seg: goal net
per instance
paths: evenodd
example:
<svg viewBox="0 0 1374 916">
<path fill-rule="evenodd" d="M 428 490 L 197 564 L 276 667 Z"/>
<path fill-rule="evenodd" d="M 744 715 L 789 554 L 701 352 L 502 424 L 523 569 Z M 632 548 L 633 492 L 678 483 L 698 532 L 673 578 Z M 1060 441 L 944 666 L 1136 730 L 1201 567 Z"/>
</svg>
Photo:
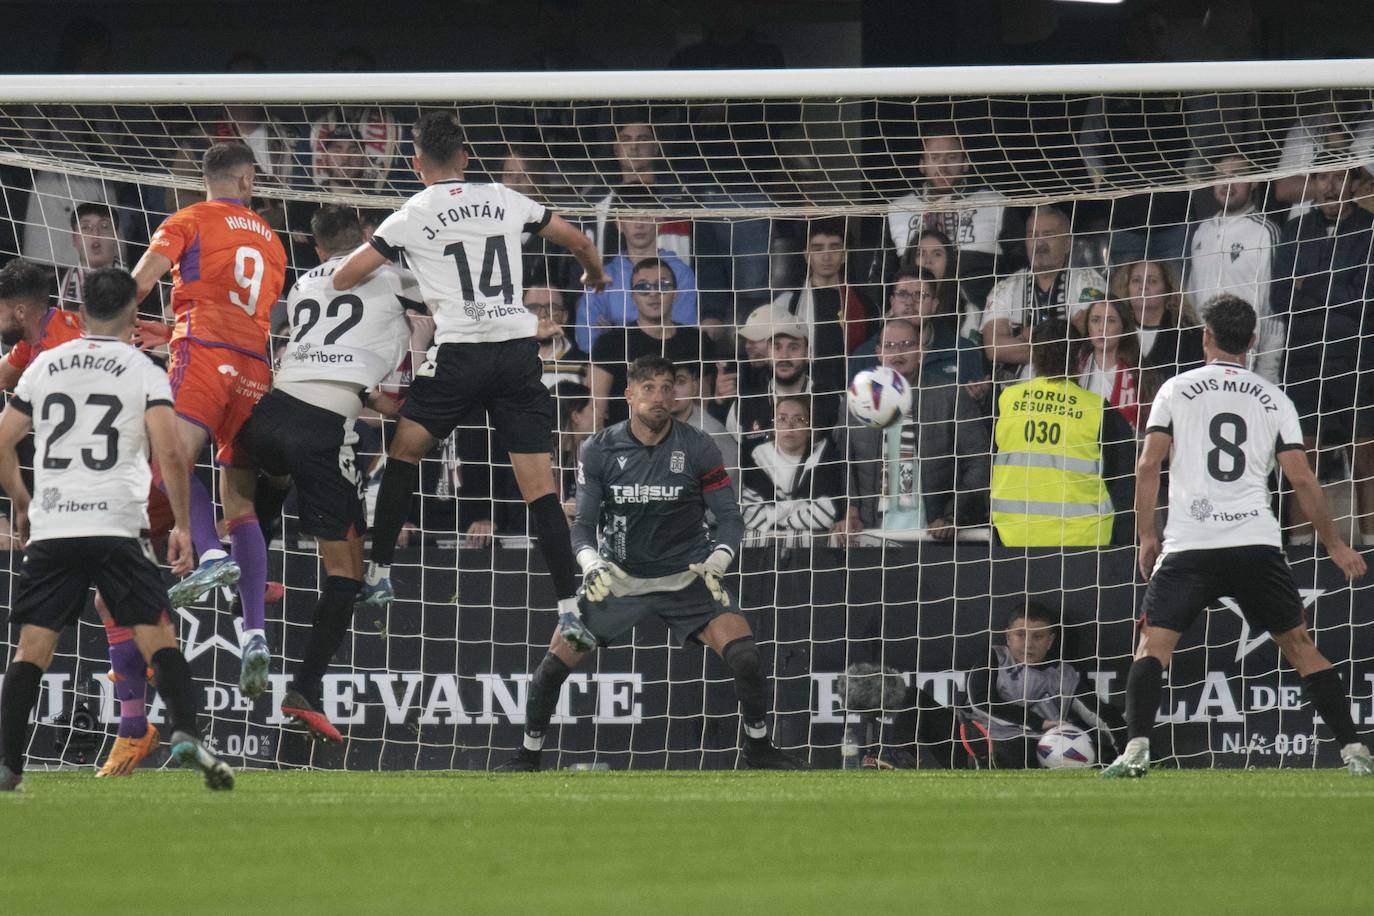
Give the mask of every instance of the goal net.
<svg viewBox="0 0 1374 916">
<path fill-rule="evenodd" d="M 320 206 L 356 207 L 370 227 L 421 186 L 410 166 L 410 126 L 422 110 L 455 109 L 468 135 L 469 179 L 500 181 L 547 204 L 586 230 L 612 269 L 612 290 L 586 294 L 575 262 L 534 235 L 524 243 L 523 302 L 540 314 L 546 380 L 557 394 L 558 424 L 550 433 L 561 496 L 573 498 L 576 446 L 598 426 L 622 418 L 626 361 L 660 351 L 678 362 L 681 417 L 711 430 L 731 470 L 749 530 L 732 586 L 757 635 L 771 684 L 775 742 L 821 766 L 967 766 L 992 737 L 997 765 L 1037 764 L 1036 734 L 1062 720 L 1089 730 L 1088 754 L 1108 755 L 1141 603 L 1129 515 L 1136 436 L 1158 384 L 1198 360 L 1197 308 L 1219 292 L 1245 297 L 1262 317 L 1254 367 L 1294 396 L 1338 521 L 1352 538 L 1374 538 L 1374 367 L 1368 346 L 1374 117 L 1369 61 L 1272 64 L 677 73 L 4 78 L 0 95 L 0 252 L 52 267 L 55 308 L 77 308 L 84 269 L 134 263 L 164 217 L 202 195 L 198 158 L 212 142 L 238 139 L 253 148 L 260 173 L 253 205 L 282 235 L 293 277 L 317 264 L 309 218 Z M 288 505 L 270 560 L 285 597 L 268 608 L 273 694 L 253 705 L 239 697 L 236 622 L 223 595 L 176 613 L 215 746 L 238 766 L 486 769 L 519 744 L 527 683 L 555 628 L 554 601 L 505 457 L 478 414 L 426 459 L 395 573 L 399 600 L 386 612 L 362 608 L 324 686 L 324 710 L 348 739 L 342 749 L 314 747 L 280 715 L 286 668 L 299 659 L 320 583 L 316 552 Z M 1074 380 L 1107 398 L 1128 432 L 1101 450 L 1114 533 L 1093 546 L 1004 547 L 990 522 L 995 398 L 1023 374 L 1025 329 L 1054 315 L 1072 320 Z M 660 623 L 650 619 L 572 675 L 556 714 L 548 763 L 636 768 L 732 768 L 741 734 L 729 671 L 707 651 L 675 648 Z M 1154 754 L 1182 765 L 1317 765 L 1336 757 L 1271 642 L 1226 598 L 1186 638 L 1167 680 Z M 30 751 L 34 766 L 87 764 L 108 749 L 117 717 L 101 628 L 92 614 L 67 636 L 47 677 Z M 1367 624 L 1368 584 L 1347 587 L 1275 480 L 1275 499 L 1312 628 L 1350 687 L 1357 723 L 1374 723 L 1374 638 Z M 843 393 L 854 372 L 883 363 L 918 383 L 912 417 L 885 433 L 857 427 Z M 373 500 L 391 423 L 368 417 L 358 427 Z M 273 315 L 276 346 L 290 344 L 284 304 Z M 388 383 L 402 394 L 418 352 Z M 157 319 L 166 290 L 142 305 Z"/>
</svg>

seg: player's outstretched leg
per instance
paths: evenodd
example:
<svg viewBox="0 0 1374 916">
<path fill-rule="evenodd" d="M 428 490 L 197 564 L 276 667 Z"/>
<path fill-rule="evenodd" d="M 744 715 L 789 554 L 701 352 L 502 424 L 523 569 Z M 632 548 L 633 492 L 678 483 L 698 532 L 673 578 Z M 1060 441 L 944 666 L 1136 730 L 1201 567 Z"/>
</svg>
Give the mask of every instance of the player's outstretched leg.
<svg viewBox="0 0 1374 916">
<path fill-rule="evenodd" d="M 198 559 L 198 566 L 168 590 L 169 600 L 174 608 L 191 605 L 215 588 L 235 585 L 240 579 L 240 566 L 223 548 L 215 521 L 215 509 L 209 493 L 196 475 L 192 473 L 190 480 L 191 534 Z"/>
<path fill-rule="evenodd" d="M 408 518 L 419 480 L 419 460 L 432 448 L 434 440 L 422 427 L 403 417 L 398 423 L 397 432 L 387 456 L 377 497 L 373 523 L 370 562 L 365 574 L 359 603 L 381 607 L 393 602 L 395 594 L 391 579 L 391 569 L 400 533 Z"/>
<path fill-rule="evenodd" d="M 762 675 L 759 653 L 754 639 L 743 617 L 731 614 L 716 618 L 706 629 L 730 630 L 732 637 L 718 651 L 733 674 L 736 695 L 740 705 L 742 724 L 745 735 L 744 757 L 746 765 L 751 769 L 800 770 L 809 768 L 806 762 L 775 747 L 768 738 L 767 718 L 768 708 L 766 683 Z M 733 632 L 740 627 L 746 636 Z M 724 622 L 726 617 L 734 619 L 728 623 Z"/>
<path fill-rule="evenodd" d="M 119 626 L 110 618 L 102 597 L 97 593 L 96 605 L 105 626 L 111 669 L 109 674 L 115 698 L 119 703 L 120 715 L 117 738 L 105 762 L 95 773 L 98 778 L 131 775 L 143 759 L 156 749 L 159 739 L 158 730 L 146 719 L 147 664 L 137 646 L 131 629 Z"/>
<path fill-rule="evenodd" d="M 1305 624 L 1273 636 L 1284 656 L 1294 667 L 1302 678 L 1304 696 L 1330 729 L 1339 746 L 1342 760 L 1350 774 L 1354 776 L 1374 776 L 1374 761 L 1367 746 L 1359 740 L 1351 714 L 1348 694 L 1339 673 L 1316 647 Z"/>
<path fill-rule="evenodd" d="M 21 627 L 19 647 L 0 684 L 0 791 L 15 791 L 22 782 L 29 732 L 29 719 L 38 701 L 44 672 L 50 663 L 59 635 L 56 631 L 28 624 Z"/>
<path fill-rule="evenodd" d="M 553 583 L 560 613 L 576 613 L 577 591 L 581 581 L 581 571 L 573 552 L 567 518 L 555 491 L 551 455 L 546 452 L 532 453 L 512 453 L 510 457 L 519 488 L 527 503 L 531 525 L 537 538 L 538 546 Z"/>
<path fill-rule="evenodd" d="M 195 690 L 188 662 L 179 649 L 167 643 L 172 639 L 170 625 L 165 623 L 162 627 L 142 626 L 136 628 L 136 636 L 155 673 L 157 689 L 166 706 L 171 727 L 171 755 L 183 766 L 193 768 L 202 773 L 207 787 L 213 790 L 232 789 L 234 785 L 234 774 L 227 764 L 215 757 L 200 740 L 196 719 Z"/>
<path fill-rule="evenodd" d="M 282 703 L 282 713 L 300 721 L 314 738 L 340 744 L 344 738 L 321 710 L 321 682 L 330 662 L 347 633 L 352 619 L 355 601 L 363 584 L 357 579 L 332 574 L 327 577 L 321 590 L 302 660 L 293 677 Z"/>
<path fill-rule="evenodd" d="M 238 591 L 243 613 L 243 625 L 241 639 L 241 659 L 240 692 L 251 700 L 266 692 L 269 682 L 270 655 L 265 634 L 266 545 L 256 516 L 248 515 L 232 519 L 227 525 L 233 551 L 242 571 Z"/>
<path fill-rule="evenodd" d="M 527 698 L 525 714 L 526 722 L 521 749 L 495 769 L 500 772 L 534 772 L 541 769 L 541 755 L 547 732 L 564 683 L 585 654 L 572 649 L 560 635 L 556 633 L 549 650 L 533 674 Z"/>
<path fill-rule="evenodd" d="M 1142 655 L 1134 661 L 1128 674 L 1126 704 L 1126 717 L 1128 728 L 1128 740 L 1124 751 L 1102 771 L 1103 778 L 1138 778 L 1147 775 L 1150 762 L 1150 734 L 1153 728 L 1162 690 L 1163 667 L 1159 659 L 1149 655 Z"/>
</svg>

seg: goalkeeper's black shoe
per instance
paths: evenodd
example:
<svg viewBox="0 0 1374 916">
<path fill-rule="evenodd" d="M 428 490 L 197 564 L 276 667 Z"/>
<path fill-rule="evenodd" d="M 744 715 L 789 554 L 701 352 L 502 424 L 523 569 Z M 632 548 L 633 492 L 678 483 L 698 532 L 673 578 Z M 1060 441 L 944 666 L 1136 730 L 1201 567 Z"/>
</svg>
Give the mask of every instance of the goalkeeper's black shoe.
<svg viewBox="0 0 1374 916">
<path fill-rule="evenodd" d="M 519 773 L 524 772 L 538 772 L 541 768 L 541 751 L 531 751 L 522 747 L 506 761 L 496 767 L 493 772 Z"/>
<path fill-rule="evenodd" d="M 766 738 L 758 740 L 746 739 L 744 750 L 745 763 L 749 769 L 772 770 L 808 770 L 811 766 L 804 760 L 789 754 L 775 747 Z"/>
</svg>

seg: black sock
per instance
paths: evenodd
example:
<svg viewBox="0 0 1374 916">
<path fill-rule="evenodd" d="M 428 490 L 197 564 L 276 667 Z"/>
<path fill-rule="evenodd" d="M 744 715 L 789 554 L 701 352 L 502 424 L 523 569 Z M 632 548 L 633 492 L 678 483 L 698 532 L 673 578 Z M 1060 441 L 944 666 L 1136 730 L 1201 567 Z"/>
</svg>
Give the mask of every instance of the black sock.
<svg viewBox="0 0 1374 916">
<path fill-rule="evenodd" d="M 38 701 L 44 670 L 27 661 L 17 661 L 10 664 L 5 672 L 0 690 L 0 746 L 4 764 L 17 774 L 23 771 L 29 728 L 29 718 Z"/>
<path fill-rule="evenodd" d="M 525 733 L 529 739 L 542 743 L 557 704 L 562 687 L 572 669 L 553 653 L 547 653 L 532 676 L 527 699 Z"/>
<path fill-rule="evenodd" d="M 580 583 L 579 569 L 573 554 L 567 520 L 560 502 L 555 494 L 549 493 L 528 504 L 530 517 L 537 536 L 540 550 L 553 582 L 558 599 L 573 597 Z"/>
<path fill-rule="evenodd" d="M 408 519 L 419 477 L 419 465 L 388 457 L 385 465 L 381 484 L 378 492 L 372 529 L 371 560 L 377 564 L 389 567 L 393 561 L 400 532 Z"/>
<path fill-rule="evenodd" d="M 156 652 L 150 661 L 155 674 L 155 686 L 166 706 L 172 732 L 180 731 L 198 737 L 197 706 L 195 699 L 195 690 L 189 665 L 180 650 L 174 647 L 167 647 Z"/>
<path fill-rule="evenodd" d="M 1331 730 L 1339 745 L 1344 746 L 1358 741 L 1356 730 L 1351 717 L 1349 700 L 1343 681 L 1334 667 L 1307 675 L 1302 679 L 1305 697 Z"/>
<path fill-rule="evenodd" d="M 348 631 L 353 617 L 354 602 L 363 584 L 358 580 L 337 576 L 328 576 L 325 582 L 316 605 L 313 622 L 301 662 L 290 685 L 318 704 L 321 680 Z"/>
<path fill-rule="evenodd" d="M 1154 726 L 1162 689 L 1163 667 L 1159 660 L 1150 655 L 1134 660 L 1128 674 L 1126 693 L 1126 717 L 1128 728 L 1128 739 L 1149 738 Z"/>
<path fill-rule="evenodd" d="M 285 500 L 290 491 L 289 488 L 277 488 L 268 478 L 258 477 L 254 498 L 254 510 L 264 537 L 265 542 L 269 545 L 279 532 L 282 522 L 282 508 Z"/>
<path fill-rule="evenodd" d="M 746 636 L 732 641 L 725 646 L 721 654 L 734 676 L 735 688 L 743 722 L 747 728 L 766 728 L 767 723 L 768 703 L 767 689 L 762 675 L 758 648 L 752 636 Z M 748 736 L 755 740 L 766 740 L 766 736 Z"/>
</svg>

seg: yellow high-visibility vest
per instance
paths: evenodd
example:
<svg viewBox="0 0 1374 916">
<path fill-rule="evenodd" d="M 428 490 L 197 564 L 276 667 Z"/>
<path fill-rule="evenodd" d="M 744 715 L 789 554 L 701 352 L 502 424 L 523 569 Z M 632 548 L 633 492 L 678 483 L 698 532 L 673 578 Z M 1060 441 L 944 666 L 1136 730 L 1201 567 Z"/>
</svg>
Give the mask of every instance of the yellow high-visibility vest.
<svg viewBox="0 0 1374 916">
<path fill-rule="evenodd" d="M 1114 510 L 1103 478 L 1100 436 L 1105 404 L 1103 398 L 1068 380 L 1042 377 L 1008 386 L 1000 395 L 990 493 L 991 518 L 1003 544 L 1010 546 L 1096 546 L 1110 543 Z"/>
</svg>

